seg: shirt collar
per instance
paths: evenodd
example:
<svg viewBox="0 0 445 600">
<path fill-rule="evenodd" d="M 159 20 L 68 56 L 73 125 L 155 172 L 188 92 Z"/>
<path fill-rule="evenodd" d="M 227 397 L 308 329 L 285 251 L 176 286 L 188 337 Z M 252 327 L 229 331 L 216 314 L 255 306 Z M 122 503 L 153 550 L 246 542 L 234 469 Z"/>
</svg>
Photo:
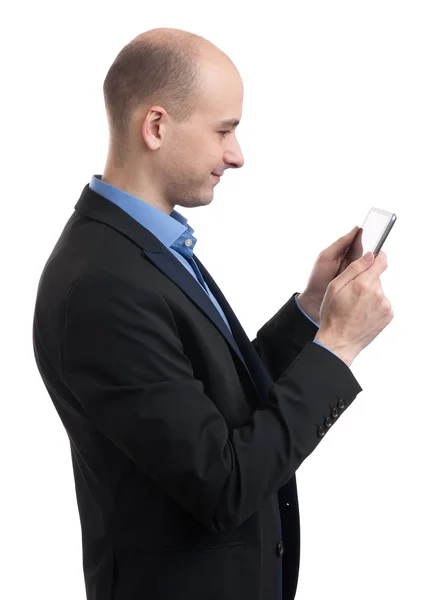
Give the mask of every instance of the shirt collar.
<svg viewBox="0 0 445 600">
<path fill-rule="evenodd" d="M 168 248 L 182 244 L 184 239 L 188 239 L 192 240 L 192 244 L 188 249 L 193 251 L 194 246 L 197 240 L 193 235 L 194 230 L 188 223 L 188 219 L 175 210 L 169 215 L 150 204 L 112 185 L 102 181 L 100 174 L 94 174 L 91 179 L 89 186 L 93 191 L 99 194 L 117 205 L 134 219 L 147 229 L 154 235 Z"/>
</svg>

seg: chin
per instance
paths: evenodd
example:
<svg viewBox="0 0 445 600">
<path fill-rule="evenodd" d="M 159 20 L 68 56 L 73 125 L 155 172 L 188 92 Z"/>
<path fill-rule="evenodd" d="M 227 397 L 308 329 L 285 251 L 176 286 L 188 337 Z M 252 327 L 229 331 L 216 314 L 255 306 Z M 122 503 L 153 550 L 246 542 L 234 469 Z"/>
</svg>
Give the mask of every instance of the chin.
<svg viewBox="0 0 445 600">
<path fill-rule="evenodd" d="M 190 198 L 186 200 L 183 198 L 179 201 L 175 204 L 186 208 L 194 208 L 207 205 L 211 203 L 213 199 L 213 193 L 206 197 L 202 195 L 198 198 L 196 197 Z"/>
<path fill-rule="evenodd" d="M 201 199 L 198 205 L 197 203 L 196 206 L 205 206 L 210 204 L 213 200 L 213 193 L 212 196 L 205 198 L 201 198 Z"/>
</svg>

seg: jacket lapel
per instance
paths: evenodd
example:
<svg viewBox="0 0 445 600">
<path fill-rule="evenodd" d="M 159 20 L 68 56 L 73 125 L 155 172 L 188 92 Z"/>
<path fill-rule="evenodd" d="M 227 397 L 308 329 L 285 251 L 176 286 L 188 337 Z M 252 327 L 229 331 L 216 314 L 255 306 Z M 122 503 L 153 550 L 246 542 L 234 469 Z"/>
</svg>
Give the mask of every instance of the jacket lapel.
<svg viewBox="0 0 445 600">
<path fill-rule="evenodd" d="M 195 254 L 195 260 L 202 275 L 209 288 L 221 307 L 228 321 L 234 336 L 246 362 L 248 367 L 256 382 L 258 390 L 264 403 L 269 400 L 269 389 L 273 384 L 273 380 L 252 344 L 228 302 L 216 283 Z"/>
<path fill-rule="evenodd" d="M 143 254 L 159 269 L 177 285 L 181 288 L 184 293 L 200 308 L 219 330 L 229 344 L 247 369 L 247 365 L 241 352 L 233 337 L 210 298 L 203 288 L 166 247 L 161 244 L 158 250 L 150 252 L 143 248 Z"/>
<path fill-rule="evenodd" d="M 173 254 L 148 230 L 119 207 L 107 199 L 92 191 L 87 184 L 74 208 L 83 215 L 111 226 L 140 246 L 142 255 L 149 260 L 178 286 L 190 299 L 213 323 L 224 337 L 239 359 L 242 365 L 257 391 L 261 403 L 268 401 L 268 391 L 272 381 L 266 369 L 221 291 L 197 257 L 193 255 L 205 281 L 219 303 L 232 329 L 233 337 L 210 298 L 203 288 Z"/>
</svg>

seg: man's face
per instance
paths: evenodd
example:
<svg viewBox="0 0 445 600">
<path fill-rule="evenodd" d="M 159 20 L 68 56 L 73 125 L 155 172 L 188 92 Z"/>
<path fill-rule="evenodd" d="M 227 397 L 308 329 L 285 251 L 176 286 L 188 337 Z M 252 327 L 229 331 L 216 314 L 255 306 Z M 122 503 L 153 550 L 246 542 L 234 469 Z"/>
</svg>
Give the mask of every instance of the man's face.
<svg viewBox="0 0 445 600">
<path fill-rule="evenodd" d="M 203 90 L 202 97 L 192 118 L 186 123 L 177 125 L 170 119 L 164 121 L 168 124 L 164 129 L 164 134 L 161 145 L 155 153 L 155 163 L 157 184 L 166 202 L 172 206 L 195 207 L 209 204 L 213 198 L 214 188 L 219 182 L 212 172 L 222 175 L 227 168 L 239 168 L 245 163 L 236 136 L 236 125 L 221 124 L 223 120 L 241 120 L 243 96 L 243 84 L 238 72 L 232 65 L 217 66 L 214 63 L 203 68 Z"/>
</svg>

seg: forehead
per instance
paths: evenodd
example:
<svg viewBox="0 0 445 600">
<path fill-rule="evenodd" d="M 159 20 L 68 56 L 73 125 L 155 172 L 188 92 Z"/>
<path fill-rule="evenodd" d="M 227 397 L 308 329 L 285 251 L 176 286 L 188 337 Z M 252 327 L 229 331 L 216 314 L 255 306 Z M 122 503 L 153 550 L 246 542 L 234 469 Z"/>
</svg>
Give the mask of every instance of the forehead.
<svg viewBox="0 0 445 600">
<path fill-rule="evenodd" d="M 226 88 L 218 94 L 205 94 L 205 99 L 201 107 L 201 113 L 206 122 L 210 121 L 218 127 L 225 129 L 230 129 L 237 126 L 240 122 L 242 114 L 243 96 L 239 90 L 230 90 Z"/>
<path fill-rule="evenodd" d="M 244 89 L 241 77 L 235 67 L 226 63 L 221 64 L 208 64 L 203 68 L 202 75 L 202 95 L 204 111 L 214 119 L 216 119 L 221 126 L 229 128 L 238 124 L 241 115 Z"/>
</svg>

